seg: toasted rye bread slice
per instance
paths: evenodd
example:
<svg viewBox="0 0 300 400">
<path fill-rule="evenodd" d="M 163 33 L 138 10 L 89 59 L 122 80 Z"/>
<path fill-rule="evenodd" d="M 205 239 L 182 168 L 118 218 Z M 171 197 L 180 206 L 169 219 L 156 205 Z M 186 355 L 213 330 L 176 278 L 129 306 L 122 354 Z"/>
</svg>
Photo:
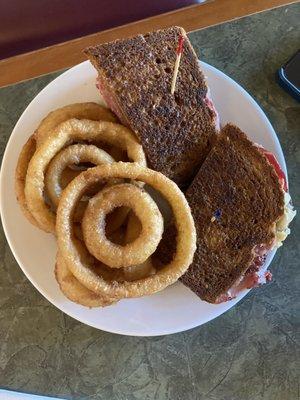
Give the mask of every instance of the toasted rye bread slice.
<svg viewBox="0 0 300 400">
<path fill-rule="evenodd" d="M 275 225 L 284 212 L 284 195 L 282 187 L 274 168 L 263 154 L 246 136 L 240 129 L 235 126 L 228 124 L 223 129 L 216 143 L 186 193 L 186 197 L 189 203 L 195 223 L 197 235 L 197 247 L 192 264 L 180 280 L 200 297 L 208 302 L 215 303 L 220 296 L 228 291 L 233 285 L 253 264 L 255 256 L 255 247 L 263 245 L 269 249 L 275 237 Z M 176 246 L 176 227 L 171 223 L 165 231 L 161 242 L 154 256 L 155 261 L 162 264 L 170 262 Z"/>
<path fill-rule="evenodd" d="M 84 51 L 98 72 L 99 76 L 99 88 L 109 106 L 119 117 L 122 122 L 133 130 L 140 139 L 147 157 L 150 167 L 166 175 L 182 187 L 187 186 L 195 175 L 211 148 L 211 143 L 216 133 L 215 114 L 205 101 L 208 89 L 203 74 L 200 69 L 197 57 L 183 29 L 178 27 L 172 27 L 166 29 L 88 48 Z M 171 84 L 179 35 L 184 35 L 185 39 L 177 80 L 175 94 L 171 95 Z"/>
<path fill-rule="evenodd" d="M 246 136 L 240 129 L 235 126 L 228 124 L 223 129 L 218 140 L 187 191 L 186 196 L 191 208 L 197 231 L 197 248 L 193 262 L 186 274 L 180 280 L 203 299 L 214 303 L 218 297 L 229 289 L 234 283 L 249 267 L 254 258 L 254 248 L 262 244 L 270 247 L 275 237 L 275 223 L 282 215 L 284 211 L 284 194 L 277 175 L 273 167 L 259 150 Z M 214 217 L 218 209 L 219 218 Z"/>
</svg>

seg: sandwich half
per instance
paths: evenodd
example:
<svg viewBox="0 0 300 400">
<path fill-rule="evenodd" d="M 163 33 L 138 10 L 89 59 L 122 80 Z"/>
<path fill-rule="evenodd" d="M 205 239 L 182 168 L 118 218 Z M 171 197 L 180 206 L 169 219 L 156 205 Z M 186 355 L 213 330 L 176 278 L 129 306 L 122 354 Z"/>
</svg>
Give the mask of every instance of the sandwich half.
<svg viewBox="0 0 300 400">
<path fill-rule="evenodd" d="M 88 48 L 84 51 L 98 72 L 97 86 L 108 106 L 119 118 L 122 123 L 132 129 L 140 140 L 146 154 L 149 166 L 154 169 L 161 172 L 173 180 L 181 187 L 187 187 L 210 151 L 213 141 L 219 128 L 219 121 L 217 112 L 214 106 L 203 74 L 196 55 L 183 29 L 177 26 L 153 32 Z M 171 94 L 171 86 L 176 58 L 176 52 L 180 35 L 184 38 L 182 54 L 174 94 Z"/>
<path fill-rule="evenodd" d="M 220 303 L 234 298 L 243 290 L 258 286 L 271 279 L 271 272 L 265 272 L 263 268 L 266 256 L 272 249 L 279 247 L 289 233 L 288 225 L 295 215 L 287 189 L 286 179 L 274 155 L 268 152 L 261 147 L 251 142 L 243 132 L 235 126 L 228 124 L 223 128 L 213 148 L 202 165 L 196 177 L 186 192 L 186 197 L 190 205 L 194 219 L 197 233 L 197 248 L 193 262 L 186 273 L 181 277 L 181 281 L 193 291 L 202 299 L 212 303 Z"/>
</svg>

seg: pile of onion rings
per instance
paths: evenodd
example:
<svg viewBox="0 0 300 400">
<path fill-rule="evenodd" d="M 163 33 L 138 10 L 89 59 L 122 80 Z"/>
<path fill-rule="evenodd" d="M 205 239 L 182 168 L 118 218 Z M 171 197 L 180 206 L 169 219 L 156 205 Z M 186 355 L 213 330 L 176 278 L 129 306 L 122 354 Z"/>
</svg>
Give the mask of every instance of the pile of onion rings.
<svg viewBox="0 0 300 400">
<path fill-rule="evenodd" d="M 83 103 L 70 105 L 54 111 L 47 116 L 28 140 L 21 151 L 16 169 L 15 184 L 17 199 L 26 218 L 38 228 L 56 235 L 58 248 L 55 270 L 56 279 L 62 292 L 72 301 L 88 307 L 104 307 L 123 299 L 152 294 L 175 282 L 188 268 L 192 261 L 196 246 L 196 236 L 194 222 L 186 199 L 176 184 L 160 173 L 147 168 L 143 149 L 133 132 L 116 122 L 116 118 L 109 110 L 94 103 Z M 144 184 L 151 187 L 162 196 L 171 208 L 177 229 L 176 248 L 173 258 L 167 265 L 156 265 L 153 256 L 159 245 L 164 231 L 164 219 L 155 200 L 144 188 Z"/>
</svg>

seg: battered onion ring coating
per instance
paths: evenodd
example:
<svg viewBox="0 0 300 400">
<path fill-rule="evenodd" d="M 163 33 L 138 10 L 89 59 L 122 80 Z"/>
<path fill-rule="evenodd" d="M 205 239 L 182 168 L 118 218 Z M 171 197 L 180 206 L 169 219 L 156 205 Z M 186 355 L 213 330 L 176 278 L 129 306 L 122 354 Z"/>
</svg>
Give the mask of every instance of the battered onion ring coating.
<svg viewBox="0 0 300 400">
<path fill-rule="evenodd" d="M 132 184 L 125 183 L 105 188 L 90 200 L 85 212 L 82 222 L 84 241 L 90 253 L 96 258 L 105 264 L 112 268 L 120 268 L 142 263 L 152 254 L 154 253 L 162 237 L 163 229 L 163 218 L 156 204 L 149 194 L 142 189 Z M 117 245 L 109 240 L 105 234 L 105 222 L 106 216 L 116 208 L 123 206 L 131 208 L 141 222 L 142 226 L 142 230 L 139 236 L 133 241 L 123 246 Z"/>
<path fill-rule="evenodd" d="M 189 206 L 183 194 L 176 184 L 160 173 L 151 170 L 134 163 L 120 163 L 107 164 L 96 167 L 83 172 L 71 182 L 62 194 L 57 212 L 57 233 L 59 250 L 73 275 L 87 288 L 98 294 L 116 298 L 138 297 L 151 294 L 161 290 L 178 280 L 181 275 L 185 273 L 192 261 L 196 246 L 196 235 L 194 223 Z M 142 279 L 120 282 L 107 280 L 99 276 L 86 264 L 82 261 L 72 237 L 72 216 L 74 208 L 88 186 L 100 180 L 108 180 L 113 178 L 120 178 L 141 181 L 150 185 L 159 192 L 169 203 L 174 215 L 174 219 L 178 230 L 176 252 L 172 261 L 154 274 Z"/>
<path fill-rule="evenodd" d="M 51 131 L 55 128 L 61 123 L 73 118 L 79 119 L 87 119 L 95 121 L 101 121 L 117 122 L 117 119 L 113 113 L 107 108 L 100 105 L 96 103 L 90 102 L 84 103 L 77 103 L 71 104 L 55 110 L 51 112 L 43 119 L 38 127 L 35 132 L 35 138 L 37 143 L 37 147 L 40 147 L 43 142 L 48 139 L 51 135 Z"/>
<path fill-rule="evenodd" d="M 89 162 L 95 165 L 100 165 L 103 163 L 110 163 L 114 162 L 113 158 L 103 150 L 93 145 L 76 144 L 67 147 L 58 153 L 51 161 L 45 175 L 45 184 L 47 191 L 49 197 L 54 206 L 58 206 L 60 196 L 63 189 L 61 185 L 61 180 L 62 174 L 66 167 L 84 162 Z"/>
<path fill-rule="evenodd" d="M 24 191 L 25 187 L 25 183 L 28 166 L 31 159 L 36 149 L 36 143 L 34 135 L 31 135 L 23 147 L 19 156 L 15 173 L 15 191 L 17 200 L 25 217 L 27 218 L 30 223 L 38 227 L 40 226 L 31 213 L 28 209 Z"/>
<path fill-rule="evenodd" d="M 70 271 L 67 266 L 65 261 L 59 252 L 58 252 L 56 260 L 55 271 L 55 276 L 61 290 L 66 297 L 70 300 L 84 306 L 91 307 L 102 307 L 110 305 L 118 300 L 117 299 L 99 295 L 96 294 L 81 284 Z M 79 241 L 77 244 L 78 251 L 82 254 L 81 255 L 85 260 L 85 262 L 89 262 L 88 257 L 84 254 L 85 252 L 82 246 L 79 246 Z M 97 270 L 94 266 L 95 274 Z"/>
<path fill-rule="evenodd" d="M 50 209 L 44 201 L 45 179 L 45 173 L 48 166 L 52 159 L 68 144 L 78 141 L 83 141 L 87 142 L 100 141 L 119 147 L 127 151 L 129 159 L 142 165 L 146 165 L 146 159 L 142 147 L 139 143 L 133 132 L 121 125 L 109 122 L 71 119 L 62 123 L 53 131 L 51 135 L 36 151 L 29 164 L 26 178 L 25 191 L 25 195 L 28 208 L 30 212 L 44 231 L 51 232 L 55 232 L 55 215 Z"/>
</svg>

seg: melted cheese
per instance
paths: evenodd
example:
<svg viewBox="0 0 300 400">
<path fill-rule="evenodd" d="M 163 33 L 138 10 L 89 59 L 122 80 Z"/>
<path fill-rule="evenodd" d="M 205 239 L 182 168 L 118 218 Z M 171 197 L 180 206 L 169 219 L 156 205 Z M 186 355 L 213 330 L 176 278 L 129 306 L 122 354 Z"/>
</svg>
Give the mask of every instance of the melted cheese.
<svg viewBox="0 0 300 400">
<path fill-rule="evenodd" d="M 276 226 L 275 248 L 279 248 L 282 244 L 282 243 L 290 233 L 290 229 L 288 227 L 291 221 L 292 221 L 296 214 L 296 210 L 294 210 L 292 205 L 291 202 L 291 198 L 289 194 L 290 193 L 285 192 L 284 197 L 284 213 L 281 218 L 277 221 Z"/>
</svg>

